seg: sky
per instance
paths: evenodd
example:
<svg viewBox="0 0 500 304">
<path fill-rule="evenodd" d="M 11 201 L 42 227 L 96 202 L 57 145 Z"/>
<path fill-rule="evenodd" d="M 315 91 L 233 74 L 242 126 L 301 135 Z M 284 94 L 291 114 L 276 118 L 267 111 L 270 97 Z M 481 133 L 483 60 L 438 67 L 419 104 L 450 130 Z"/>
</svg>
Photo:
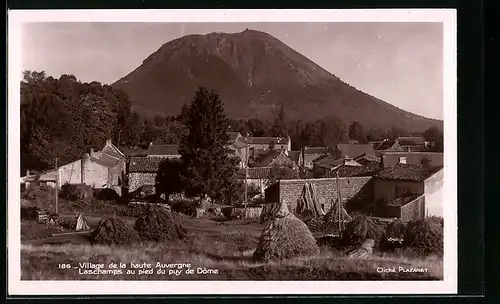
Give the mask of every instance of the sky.
<svg viewBox="0 0 500 304">
<path fill-rule="evenodd" d="M 152 53 L 171 40 L 190 34 L 206 34 L 212 32 L 236 33 L 248 29 L 263 31 L 269 33 L 325 69 L 356 88 L 405 110 L 431 118 L 443 119 L 443 28 L 441 23 L 343 23 L 286 23 L 282 22 L 266 23 L 90 23 L 83 22 L 72 23 L 58 23 L 31 23 L 23 25 L 21 43 L 21 70 L 43 70 L 50 76 L 57 78 L 62 74 L 73 74 L 82 82 L 98 81 L 106 84 L 110 84 L 133 71 Z"/>
</svg>

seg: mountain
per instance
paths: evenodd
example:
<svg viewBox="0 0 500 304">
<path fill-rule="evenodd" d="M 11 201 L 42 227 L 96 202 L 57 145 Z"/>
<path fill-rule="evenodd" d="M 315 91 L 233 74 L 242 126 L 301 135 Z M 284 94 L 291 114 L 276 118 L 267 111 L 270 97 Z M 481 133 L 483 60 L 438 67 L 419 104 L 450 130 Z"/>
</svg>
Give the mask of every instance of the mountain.
<svg viewBox="0 0 500 304">
<path fill-rule="evenodd" d="M 356 89 L 267 33 L 248 29 L 240 33 L 212 33 L 205 35 L 188 35 L 165 44 L 143 61 L 142 65 L 112 85 L 117 88 L 122 89 L 129 94 L 135 108 L 150 112 L 177 115 L 183 105 L 191 100 L 198 86 L 209 87 L 220 93 L 225 105 L 226 112 L 230 118 L 251 118 L 272 119 L 283 104 L 288 118 L 293 119 L 311 120 L 325 117 L 333 114 L 341 118 L 347 123 L 356 120 L 365 125 L 387 129 L 394 124 L 410 131 L 422 131 L 432 125 L 442 128 L 442 121 L 431 119 L 405 111 Z"/>
</svg>

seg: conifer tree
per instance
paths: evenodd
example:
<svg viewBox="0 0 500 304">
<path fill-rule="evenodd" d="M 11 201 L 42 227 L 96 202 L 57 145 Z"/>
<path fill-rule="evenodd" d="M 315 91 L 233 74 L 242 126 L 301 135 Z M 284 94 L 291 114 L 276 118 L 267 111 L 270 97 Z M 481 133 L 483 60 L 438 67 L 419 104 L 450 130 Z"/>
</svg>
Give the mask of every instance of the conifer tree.
<svg viewBox="0 0 500 304">
<path fill-rule="evenodd" d="M 226 147 L 230 139 L 228 133 L 228 121 L 224 112 L 223 103 L 218 95 L 212 90 L 201 87 L 197 91 L 186 115 L 186 125 L 188 132 L 181 140 L 179 150 L 185 166 L 181 178 L 185 186 L 187 196 L 202 197 L 206 195 L 218 203 L 234 203 L 235 195 L 240 193 L 241 187 L 237 178 L 237 160 L 230 156 L 230 150 Z"/>
</svg>

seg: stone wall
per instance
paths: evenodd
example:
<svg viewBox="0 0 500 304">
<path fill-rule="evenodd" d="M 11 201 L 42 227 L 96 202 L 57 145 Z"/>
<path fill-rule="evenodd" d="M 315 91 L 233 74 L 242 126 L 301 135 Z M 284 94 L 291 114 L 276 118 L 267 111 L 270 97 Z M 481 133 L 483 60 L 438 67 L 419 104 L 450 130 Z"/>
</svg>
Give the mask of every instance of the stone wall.
<svg viewBox="0 0 500 304">
<path fill-rule="evenodd" d="M 305 183 L 311 183 L 316 186 L 319 203 L 323 206 L 326 212 L 330 209 L 332 202 L 337 199 L 337 178 L 320 178 L 317 179 L 282 180 L 266 189 L 266 203 L 271 203 L 281 201 L 286 202 L 291 210 L 295 210 L 297 202 L 303 190 Z M 340 187 L 342 202 L 345 204 L 350 201 L 363 201 L 372 200 L 373 192 L 373 188 L 372 177 L 348 177 L 346 178 L 339 178 Z"/>
<path fill-rule="evenodd" d="M 140 187 L 145 185 L 154 186 L 156 182 L 156 173 L 147 173 L 137 172 L 133 172 L 129 174 L 129 193 L 131 193 L 135 191 L 140 188 Z"/>
</svg>

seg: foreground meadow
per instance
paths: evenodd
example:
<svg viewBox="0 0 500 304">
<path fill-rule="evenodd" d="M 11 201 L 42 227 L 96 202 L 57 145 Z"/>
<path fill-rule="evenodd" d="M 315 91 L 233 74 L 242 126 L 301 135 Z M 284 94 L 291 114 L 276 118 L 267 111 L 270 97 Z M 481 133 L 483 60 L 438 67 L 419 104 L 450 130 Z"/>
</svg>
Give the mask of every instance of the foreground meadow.
<svg viewBox="0 0 500 304">
<path fill-rule="evenodd" d="M 22 280 L 442 280 L 443 268 L 442 259 L 432 256 L 424 257 L 410 256 L 404 253 L 376 253 L 367 259 L 351 259 L 345 256 L 345 252 L 328 246 L 322 246 L 320 255 L 314 257 L 293 259 L 277 263 L 258 263 L 252 260 L 252 254 L 256 247 L 263 225 L 259 223 L 245 221 L 219 222 L 203 219 L 186 218 L 183 222 L 190 232 L 189 239 L 154 243 L 144 243 L 132 246 L 115 246 L 91 245 L 85 235 L 68 235 L 23 242 L 21 248 L 21 270 Z M 90 268 L 101 263 L 108 271 L 110 263 L 126 265 L 121 272 L 98 274 Z M 131 262 L 137 267 L 151 263 L 150 268 L 136 268 L 134 274 L 125 272 L 132 269 Z M 164 274 L 156 268 L 158 262 L 163 265 Z M 424 272 L 408 272 L 412 269 L 428 269 Z M 190 265 L 177 266 L 181 263 Z"/>
</svg>

